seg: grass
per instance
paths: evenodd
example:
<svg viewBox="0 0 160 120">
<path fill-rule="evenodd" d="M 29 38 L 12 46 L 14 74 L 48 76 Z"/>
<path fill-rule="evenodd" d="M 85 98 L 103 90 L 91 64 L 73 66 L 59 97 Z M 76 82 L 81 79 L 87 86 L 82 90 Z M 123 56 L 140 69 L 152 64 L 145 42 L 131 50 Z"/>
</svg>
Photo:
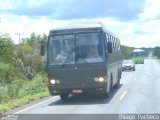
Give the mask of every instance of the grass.
<svg viewBox="0 0 160 120">
<path fill-rule="evenodd" d="M 24 81 L 23 79 L 19 79 L 21 78 L 15 80 L 10 83 L 4 85 L 0 85 L 0 113 L 9 111 L 10 110 L 16 108 L 20 106 L 22 106 L 34 100 L 43 98 L 44 97 L 49 96 L 48 88 L 47 87 L 45 83 L 45 82 L 47 79 L 46 74 L 42 72 L 42 73 L 37 74 L 32 80 Z"/>
<path fill-rule="evenodd" d="M 20 99 L 16 99 L 12 100 L 9 102 L 8 103 L 0 104 L 0 113 L 3 113 L 15 108 L 22 106 L 34 100 L 40 99 L 44 97 L 49 96 L 49 92 L 47 91 L 39 93 L 38 93 L 34 95 L 27 96 Z"/>
</svg>

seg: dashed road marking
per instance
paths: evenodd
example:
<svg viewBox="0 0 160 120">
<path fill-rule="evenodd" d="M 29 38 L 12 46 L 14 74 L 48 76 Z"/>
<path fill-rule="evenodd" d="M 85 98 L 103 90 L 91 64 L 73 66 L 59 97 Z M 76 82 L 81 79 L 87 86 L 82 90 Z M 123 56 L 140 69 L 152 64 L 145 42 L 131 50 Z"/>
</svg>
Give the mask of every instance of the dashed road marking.
<svg viewBox="0 0 160 120">
<path fill-rule="evenodd" d="M 127 95 L 127 91 L 122 92 L 124 93 L 119 97 L 119 100 L 125 99 L 123 98 Z"/>
</svg>

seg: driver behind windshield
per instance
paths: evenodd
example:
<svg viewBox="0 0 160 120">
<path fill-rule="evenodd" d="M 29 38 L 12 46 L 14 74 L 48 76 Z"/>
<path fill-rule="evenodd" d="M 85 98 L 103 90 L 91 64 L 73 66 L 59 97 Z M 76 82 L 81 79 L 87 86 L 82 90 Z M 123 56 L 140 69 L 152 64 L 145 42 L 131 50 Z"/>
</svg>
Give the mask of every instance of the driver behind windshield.
<svg viewBox="0 0 160 120">
<path fill-rule="evenodd" d="M 56 61 L 61 62 L 63 62 L 68 61 L 73 59 L 73 50 L 72 46 L 68 46 L 70 45 L 67 46 L 62 50 L 61 51 L 56 57 Z"/>
</svg>

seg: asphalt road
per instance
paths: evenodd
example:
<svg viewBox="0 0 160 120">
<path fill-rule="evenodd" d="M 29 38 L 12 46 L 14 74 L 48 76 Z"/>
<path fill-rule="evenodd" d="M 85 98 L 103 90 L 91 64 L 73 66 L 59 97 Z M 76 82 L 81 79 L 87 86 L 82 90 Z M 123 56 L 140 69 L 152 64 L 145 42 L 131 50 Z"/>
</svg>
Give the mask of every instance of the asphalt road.
<svg viewBox="0 0 160 120">
<path fill-rule="evenodd" d="M 102 114 L 136 114 L 141 114 L 145 113 L 156 114 L 160 113 L 160 64 L 157 60 L 149 58 L 145 59 L 145 63 L 143 64 L 137 64 L 136 67 L 136 71 L 126 71 L 122 73 L 121 85 L 119 89 L 118 90 L 114 89 L 113 90 L 111 94 L 111 97 L 107 99 L 103 99 L 97 96 L 80 96 L 74 97 L 74 96 L 70 98 L 66 101 L 61 101 L 59 96 L 56 96 L 43 99 L 37 102 L 31 103 L 30 104 L 14 110 L 10 111 L 10 113 L 17 114 L 25 114 L 29 115 L 32 114 L 33 116 L 38 114 L 39 116 L 40 117 L 36 119 L 43 119 L 41 115 L 48 114 Z M 90 119 L 94 120 L 94 117 L 96 120 L 96 116 L 89 116 Z M 61 120 L 62 119 L 66 118 L 66 116 L 62 116 Z M 74 116 L 69 116 L 70 120 Z M 46 119 L 44 120 L 48 120 L 50 119 Z M 79 118 L 82 119 L 84 118 Z"/>
</svg>

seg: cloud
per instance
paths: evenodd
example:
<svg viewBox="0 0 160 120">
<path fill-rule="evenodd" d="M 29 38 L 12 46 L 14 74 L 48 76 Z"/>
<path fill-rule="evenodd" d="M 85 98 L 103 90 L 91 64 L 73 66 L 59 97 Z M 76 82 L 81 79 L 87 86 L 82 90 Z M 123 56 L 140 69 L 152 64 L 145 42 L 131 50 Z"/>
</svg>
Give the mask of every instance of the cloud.
<svg viewBox="0 0 160 120">
<path fill-rule="evenodd" d="M 75 23 L 79 22 L 83 22 L 96 21 L 101 22 L 106 25 L 108 29 L 119 37 L 121 41 L 121 44 L 134 47 L 150 47 L 160 45 L 160 37 L 159 33 L 160 29 L 160 19 L 158 18 L 160 15 L 160 10 L 158 4 L 158 0 L 145 0 L 145 2 L 142 0 L 109 0 L 48 0 L 47 1 L 43 0 L 39 1 L 40 0 L 6 0 L 0 3 L 0 16 L 1 20 L 0 27 L 0 33 L 10 33 L 15 43 L 18 43 L 18 36 L 14 33 L 25 33 L 20 37 L 24 38 L 29 36 L 33 32 L 39 34 L 44 33 L 48 34 L 49 30 L 55 27 L 58 27 L 63 25 Z"/>
<path fill-rule="evenodd" d="M 2 21 L 0 24 L 0 33 L 9 33 L 16 44 L 19 42 L 19 39 L 17 35 L 15 34 L 18 33 L 22 34 L 21 37 L 21 38 L 25 38 L 30 36 L 31 33 L 35 32 L 37 34 L 42 34 L 44 33 L 48 35 L 49 30 L 55 27 L 59 27 L 64 25 L 68 23 L 68 22 L 61 20 L 49 20 L 45 17 L 41 17 L 38 19 L 31 19 L 27 16 L 22 15 L 24 16 L 8 15 L 10 16 L 6 15 L 2 15 L 1 17 L 1 21 Z"/>
<path fill-rule="evenodd" d="M 12 0 L 4 0 L 6 1 L 2 0 L 0 2 L 0 10 L 2 10 L 2 11 L 6 9 L 12 9 L 13 7 L 14 1 Z"/>
<path fill-rule="evenodd" d="M 143 10 L 145 1 L 143 0 L 137 0 L 139 1 L 131 0 L 83 0 L 41 0 L 43 1 L 35 0 L 25 0 L 21 1 L 19 0 L 18 2 L 12 3 L 12 7 L 5 9 L 0 9 L 0 13 L 5 13 L 19 15 L 25 15 L 31 17 L 36 17 L 45 16 L 56 19 L 60 19 L 64 20 L 75 19 L 91 18 L 104 17 L 111 17 L 120 20 L 124 21 L 136 19 L 138 16 Z"/>
<path fill-rule="evenodd" d="M 144 12 L 140 14 L 140 18 L 141 20 L 145 20 L 145 21 L 149 20 L 158 19 L 156 18 L 160 19 L 160 13 L 159 4 L 159 0 L 146 0 L 144 10 Z"/>
</svg>

